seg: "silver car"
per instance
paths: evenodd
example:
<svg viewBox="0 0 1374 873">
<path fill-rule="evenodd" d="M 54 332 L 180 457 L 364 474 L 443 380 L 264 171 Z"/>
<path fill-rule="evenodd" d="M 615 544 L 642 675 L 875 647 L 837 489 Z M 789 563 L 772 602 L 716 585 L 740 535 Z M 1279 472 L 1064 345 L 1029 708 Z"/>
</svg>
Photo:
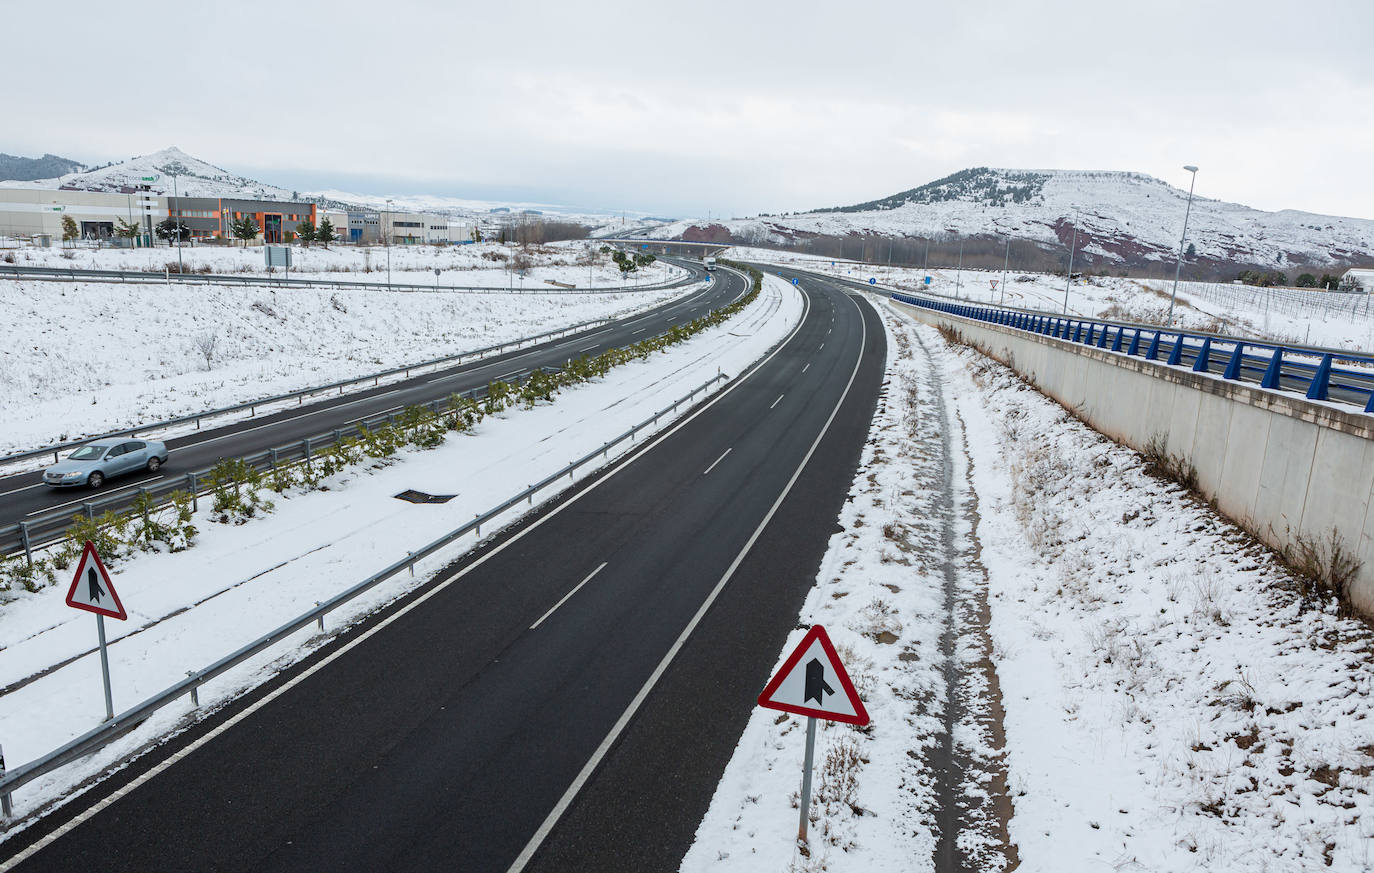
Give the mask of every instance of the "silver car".
<svg viewBox="0 0 1374 873">
<path fill-rule="evenodd" d="M 45 469 L 42 481 L 50 487 L 86 486 L 100 488 L 108 478 L 131 472 L 145 470 L 155 473 L 168 459 L 168 450 L 163 442 L 121 438 L 112 438 L 92 442 L 77 449 L 60 462 Z"/>
</svg>

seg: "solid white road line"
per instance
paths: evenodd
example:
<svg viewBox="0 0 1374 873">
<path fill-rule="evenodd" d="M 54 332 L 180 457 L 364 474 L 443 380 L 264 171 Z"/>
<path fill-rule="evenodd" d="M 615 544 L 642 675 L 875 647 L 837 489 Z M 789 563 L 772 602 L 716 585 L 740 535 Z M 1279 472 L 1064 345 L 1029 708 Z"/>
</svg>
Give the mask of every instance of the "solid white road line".
<svg viewBox="0 0 1374 873">
<path fill-rule="evenodd" d="M 710 465 L 705 470 L 702 475 L 707 475 L 732 451 L 732 447 L 725 449 L 725 452 Z"/>
<path fill-rule="evenodd" d="M 645 331 L 645 328 L 641 328 L 632 332 L 632 335 L 641 333 Z"/>
<path fill-rule="evenodd" d="M 804 365 L 803 370 L 800 372 L 805 373 L 808 369 L 811 364 L 809 361 L 808 363 Z"/>
<path fill-rule="evenodd" d="M 820 432 L 788 482 L 756 529 L 669 650 L 551 812 L 506 873 L 521 873 L 525 867 L 628 724 L 743 561 L 793 487 L 829 429 L 850 391 L 863 357 L 863 351 L 866 347 L 866 325 L 860 308 L 862 330 L 859 354 L 845 389 Z"/>
<path fill-rule="evenodd" d="M 597 574 L 607 566 L 607 562 L 603 562 L 534 623 L 528 628 L 531 630 L 537 629 L 541 624 Z"/>
<path fill-rule="evenodd" d="M 571 506 L 714 406 L 744 383 L 781 352 L 799 332 L 810 309 L 810 299 L 804 297 L 803 315 L 791 332 L 773 351 L 758 362 L 735 382 L 715 395 L 695 412 L 624 457 L 620 465 L 602 473 L 584 489 L 448 579 L 438 583 L 406 605 L 283 684 L 120 788 L 95 805 L 85 810 L 0 865 L 0 873 L 6 873 L 80 825 L 272 702 L 446 589 Z"/>
<path fill-rule="evenodd" d="M 780 394 L 778 398 L 771 404 L 769 408 L 770 410 L 774 408 L 781 401 L 785 395 Z"/>
<path fill-rule="evenodd" d="M 496 381 L 504 381 L 508 378 L 514 376 L 519 376 L 523 371 L 518 370 L 496 377 Z"/>
<path fill-rule="evenodd" d="M 593 345 L 580 350 L 581 351 L 583 352 L 591 350 L 599 347 L 599 345 Z"/>
<path fill-rule="evenodd" d="M 103 497 L 113 496 L 143 484 L 164 478 L 162 474 L 127 484 L 118 489 L 103 493 L 98 496 Z M 46 507 L 27 513 L 26 517 L 90 501 L 92 497 L 86 497 Z"/>
</svg>

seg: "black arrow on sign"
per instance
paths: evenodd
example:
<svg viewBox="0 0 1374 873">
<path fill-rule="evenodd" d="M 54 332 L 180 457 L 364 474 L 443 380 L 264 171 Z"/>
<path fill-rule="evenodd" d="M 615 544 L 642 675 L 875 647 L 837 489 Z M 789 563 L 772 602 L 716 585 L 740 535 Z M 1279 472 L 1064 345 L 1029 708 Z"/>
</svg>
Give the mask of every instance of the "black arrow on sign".
<svg viewBox="0 0 1374 873">
<path fill-rule="evenodd" d="M 824 664 L 817 658 L 813 658 L 806 666 L 805 692 L 803 702 L 814 698 L 819 705 L 824 705 L 823 694 L 835 694 L 833 689 L 825 680 Z"/>
<path fill-rule="evenodd" d="M 94 603 L 98 603 L 104 593 L 99 583 L 99 578 L 94 568 L 88 568 L 87 579 L 88 583 L 89 599 Z"/>
</svg>

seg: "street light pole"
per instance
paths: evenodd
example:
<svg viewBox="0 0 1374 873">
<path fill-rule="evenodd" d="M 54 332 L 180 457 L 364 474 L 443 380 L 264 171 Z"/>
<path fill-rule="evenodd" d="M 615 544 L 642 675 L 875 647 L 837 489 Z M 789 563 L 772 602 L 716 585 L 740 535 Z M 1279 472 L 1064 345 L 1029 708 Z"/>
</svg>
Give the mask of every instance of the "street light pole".
<svg viewBox="0 0 1374 873">
<path fill-rule="evenodd" d="M 388 291 L 391 291 L 391 257 L 390 253 L 391 221 L 391 211 L 392 199 L 387 199 L 387 217 L 384 243 L 387 255 L 387 277 Z"/>
<path fill-rule="evenodd" d="M 1168 319 L 1168 324 L 1172 327 L 1178 285 L 1181 271 L 1181 264 L 1184 254 L 1184 250 L 1193 194 L 1198 166 L 1187 165 L 1183 168 L 1192 174 L 1182 234 L 1180 244 L 1178 259 L 1176 265 L 1176 273 L 1172 289 Z"/>
<path fill-rule="evenodd" d="M 1071 245 L 1071 249 L 1066 278 L 1066 284 L 1064 301 L 1063 314 L 1067 314 L 1067 310 L 1072 273 L 1072 269 L 1076 245 L 1077 225 L 1079 213 L 1076 208 L 1074 216 L 1074 227 Z"/>
<path fill-rule="evenodd" d="M 184 272 L 182 261 L 182 222 L 183 222 L 181 205 L 179 201 L 179 191 L 177 183 L 178 174 L 172 174 L 174 185 L 174 199 L 176 202 L 176 210 L 177 214 L 173 224 L 177 234 L 177 245 L 179 274 Z"/>
</svg>

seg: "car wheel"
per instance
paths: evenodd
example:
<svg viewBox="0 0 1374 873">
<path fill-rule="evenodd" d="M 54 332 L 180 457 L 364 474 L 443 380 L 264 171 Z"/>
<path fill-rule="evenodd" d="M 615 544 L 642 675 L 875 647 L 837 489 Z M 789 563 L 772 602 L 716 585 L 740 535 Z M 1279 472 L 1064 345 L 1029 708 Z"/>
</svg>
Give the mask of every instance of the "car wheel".
<svg viewBox="0 0 1374 873">
<path fill-rule="evenodd" d="M 97 471 L 92 473 L 88 478 L 88 484 L 91 488 L 96 489 L 100 488 L 104 482 L 104 475 L 100 472 Z"/>
<path fill-rule="evenodd" d="M 158 457 L 154 456 L 149 459 L 146 466 L 149 473 L 156 473 L 160 467 L 162 462 Z"/>
</svg>

